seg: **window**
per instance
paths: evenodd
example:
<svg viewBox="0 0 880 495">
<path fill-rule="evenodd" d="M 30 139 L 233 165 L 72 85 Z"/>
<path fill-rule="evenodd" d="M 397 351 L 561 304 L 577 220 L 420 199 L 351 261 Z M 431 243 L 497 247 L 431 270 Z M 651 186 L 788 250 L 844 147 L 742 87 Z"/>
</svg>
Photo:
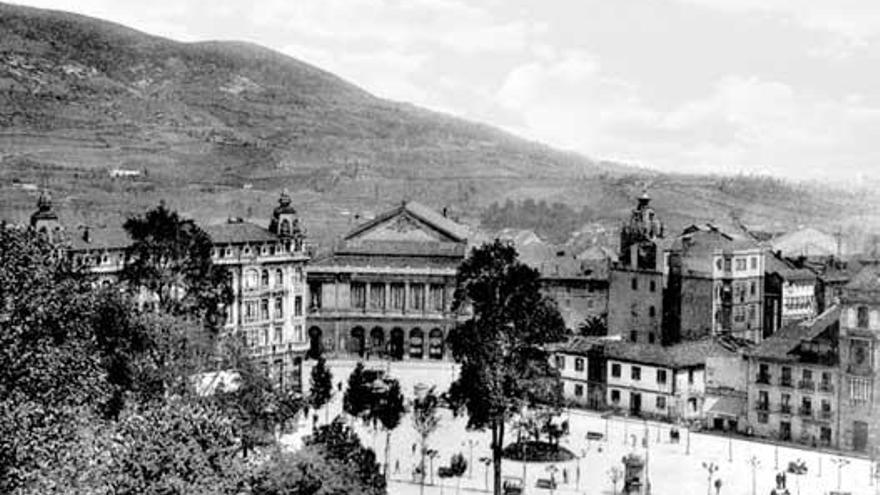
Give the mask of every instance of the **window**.
<svg viewBox="0 0 880 495">
<path fill-rule="evenodd" d="M 268 320 L 269 318 L 269 300 L 267 299 L 262 299 L 260 305 L 260 314 L 261 320 Z"/>
<path fill-rule="evenodd" d="M 302 316 L 302 296 L 295 296 L 294 301 L 294 316 Z"/>
<path fill-rule="evenodd" d="M 781 396 L 781 412 L 785 414 L 791 414 L 791 395 L 784 392 Z"/>
<path fill-rule="evenodd" d="M 656 282 L 652 280 L 652 281 L 649 282 L 649 288 L 650 292 L 656 292 Z"/>
<path fill-rule="evenodd" d="M 391 308 L 400 311 L 404 310 L 405 304 L 405 284 L 391 284 L 390 288 L 391 292 Z"/>
<path fill-rule="evenodd" d="M 269 246 L 269 255 L 273 255 L 273 257 L 276 253 L 276 246 L 277 245 L 273 244 Z"/>
<path fill-rule="evenodd" d="M 261 286 L 266 287 L 270 286 L 269 285 L 269 271 L 264 269 L 261 274 Z"/>
<path fill-rule="evenodd" d="M 802 380 L 805 382 L 812 382 L 812 371 L 808 369 L 804 369 L 802 372 Z"/>
<path fill-rule="evenodd" d="M 742 271 L 746 270 L 746 259 L 742 258 L 737 258 L 735 262 L 736 264 L 736 270 L 738 271 Z"/>
<path fill-rule="evenodd" d="M 429 309 L 433 311 L 440 312 L 444 311 L 445 307 L 444 302 L 445 290 L 445 286 L 436 284 L 430 286 L 430 305 Z"/>
<path fill-rule="evenodd" d="M 632 330 L 630 333 L 630 341 L 633 342 L 637 342 L 638 340 L 638 333 L 636 330 Z"/>
<path fill-rule="evenodd" d="M 867 307 L 861 306 L 857 308 L 857 324 L 858 328 L 868 328 L 869 324 L 869 312 Z"/>
<path fill-rule="evenodd" d="M 262 345 L 267 346 L 269 345 L 270 340 L 270 333 L 269 328 L 263 328 L 262 331 Z"/>
<path fill-rule="evenodd" d="M 769 384 L 770 380 L 769 365 L 761 363 L 763 364 L 759 364 L 759 370 L 757 378 L 757 383 Z"/>
<path fill-rule="evenodd" d="M 650 344 L 654 344 L 655 342 L 655 335 L 653 332 L 649 332 L 648 335 L 648 341 Z"/>
<path fill-rule="evenodd" d="M 649 309 L 649 317 L 655 317 L 656 313 L 655 307 L 654 306 L 650 306 Z"/>
<path fill-rule="evenodd" d="M 246 301 L 244 306 L 245 312 L 244 317 L 245 323 L 249 323 L 257 320 L 258 316 L 258 305 L 257 301 Z"/>
<path fill-rule="evenodd" d="M 716 261 L 716 266 L 717 270 L 721 270 L 723 269 L 722 260 L 721 258 L 717 258 Z"/>
<path fill-rule="evenodd" d="M 870 387 L 869 378 L 850 377 L 849 382 L 849 389 L 850 401 L 853 403 L 865 403 L 869 401 Z"/>
<path fill-rule="evenodd" d="M 309 284 L 310 300 L 310 307 L 316 309 L 320 309 L 322 306 L 322 285 L 316 283 L 316 284 Z"/>
<path fill-rule="evenodd" d="M 694 371 L 693 369 L 689 369 L 688 372 L 688 384 L 693 385 L 694 383 Z"/>
<path fill-rule="evenodd" d="M 366 309 L 366 287 L 364 283 L 354 282 L 350 285 L 351 291 L 351 303 L 353 308 L 362 309 Z"/>
<path fill-rule="evenodd" d="M 667 380 L 667 374 L 666 370 L 658 369 L 656 373 L 656 382 L 659 384 L 665 384 Z"/>
<path fill-rule="evenodd" d="M 631 379 L 635 381 L 639 381 L 641 376 L 641 371 L 640 367 L 636 366 L 632 366 L 631 369 Z"/>
<path fill-rule="evenodd" d="M 230 247 L 226 247 L 224 250 L 224 257 L 231 257 L 232 255 L 232 248 Z"/>
<path fill-rule="evenodd" d="M 638 282 L 637 278 L 633 278 L 631 281 L 631 286 L 632 290 L 638 290 Z"/>
<path fill-rule="evenodd" d="M 274 340 L 276 344 L 280 344 L 282 342 L 283 338 L 283 331 L 282 327 L 276 327 L 275 330 L 274 336 Z"/>
<path fill-rule="evenodd" d="M 385 309 L 385 283 L 371 283 L 370 286 L 369 305 L 371 309 L 381 310 Z"/>
<path fill-rule="evenodd" d="M 293 281 L 294 285 L 297 285 L 303 282 L 303 269 L 300 267 L 296 267 L 294 271 L 293 277 Z"/>
<path fill-rule="evenodd" d="M 666 397 L 662 396 L 657 396 L 656 399 L 656 409 L 665 411 L 666 407 Z"/>
<path fill-rule="evenodd" d="M 612 377 L 620 378 L 621 374 L 621 365 L 616 363 L 613 363 L 611 367 L 611 371 Z"/>
<path fill-rule="evenodd" d="M 575 361 L 575 371 L 581 372 L 584 371 L 584 360 L 581 358 L 576 358 Z"/>
<path fill-rule="evenodd" d="M 574 389 L 574 393 L 576 397 L 582 397 L 584 392 L 582 384 L 575 384 Z"/>
<path fill-rule="evenodd" d="M 754 257 L 754 256 L 750 258 L 750 263 L 752 271 L 757 269 L 757 257 Z"/>
<path fill-rule="evenodd" d="M 820 441 L 826 445 L 830 445 L 832 441 L 832 432 L 831 428 L 822 426 L 820 429 Z"/>
<path fill-rule="evenodd" d="M 565 368 L 565 357 L 560 355 L 555 357 L 556 367 L 556 368 L 560 370 L 564 370 Z"/>
<path fill-rule="evenodd" d="M 424 309 L 424 285 L 420 284 L 415 284 L 410 286 L 411 292 L 411 308 L 414 310 L 420 310 Z"/>
<path fill-rule="evenodd" d="M 284 317 L 283 304 L 283 298 L 279 296 L 275 298 L 275 313 L 274 317 L 277 319 L 280 319 Z"/>
<path fill-rule="evenodd" d="M 810 397 L 802 397 L 801 409 L 800 411 L 802 415 L 808 416 L 812 415 L 812 402 Z"/>
<path fill-rule="evenodd" d="M 783 386 L 792 386 L 791 368 L 786 366 L 781 367 L 781 375 L 780 384 Z"/>
<path fill-rule="evenodd" d="M 302 342 L 306 339 L 304 339 L 303 326 L 301 325 L 295 325 L 294 328 L 294 338 L 296 342 Z"/>
<path fill-rule="evenodd" d="M 754 281 L 750 283 L 750 294 L 751 296 L 755 296 L 756 294 L 756 284 Z"/>
<path fill-rule="evenodd" d="M 765 411 L 769 410 L 769 392 L 763 390 L 758 392 L 758 398 L 757 409 Z"/>
<path fill-rule="evenodd" d="M 250 269 L 245 272 L 245 281 L 244 279 L 246 289 L 255 289 L 258 285 L 258 273 L 255 269 Z"/>
<path fill-rule="evenodd" d="M 274 285 L 277 287 L 281 287 L 283 284 L 283 272 L 281 268 L 275 270 L 275 276 Z"/>
<path fill-rule="evenodd" d="M 727 258 L 725 258 L 724 261 L 724 270 L 729 272 L 730 270 L 731 272 L 731 259 Z"/>
<path fill-rule="evenodd" d="M 620 391 L 615 389 L 610 390 L 611 402 L 615 404 L 616 404 L 620 402 Z"/>
<path fill-rule="evenodd" d="M 763 424 L 767 424 L 769 419 L 769 415 L 765 412 L 761 412 L 757 414 L 758 423 Z"/>
</svg>

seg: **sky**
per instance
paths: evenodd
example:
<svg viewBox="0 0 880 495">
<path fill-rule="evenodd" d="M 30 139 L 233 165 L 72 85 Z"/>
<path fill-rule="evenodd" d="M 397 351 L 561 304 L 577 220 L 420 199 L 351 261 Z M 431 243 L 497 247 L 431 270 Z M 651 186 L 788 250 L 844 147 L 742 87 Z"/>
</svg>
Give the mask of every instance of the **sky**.
<svg viewBox="0 0 880 495">
<path fill-rule="evenodd" d="M 148 2 L 111 0 L 17 0 L 21 4 L 72 11 L 117 22 L 151 33 L 183 41 L 216 39 L 253 41 L 332 72 L 375 94 L 494 125 L 521 136 L 594 157 L 675 172 L 764 173 L 800 179 L 858 180 L 880 177 L 880 0 L 267 0 L 152 0 Z"/>
</svg>

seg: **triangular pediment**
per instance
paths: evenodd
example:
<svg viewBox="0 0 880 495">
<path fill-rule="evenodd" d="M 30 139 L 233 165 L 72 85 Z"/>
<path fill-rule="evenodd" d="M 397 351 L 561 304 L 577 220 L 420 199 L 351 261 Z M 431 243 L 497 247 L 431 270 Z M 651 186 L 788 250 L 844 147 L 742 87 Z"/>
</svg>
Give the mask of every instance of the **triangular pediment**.
<svg viewBox="0 0 880 495">
<path fill-rule="evenodd" d="M 454 240 L 437 228 L 406 211 L 406 210 L 396 212 L 386 218 L 378 218 L 374 221 L 351 233 L 346 239 L 349 243 L 386 241 L 401 242 L 450 242 Z"/>
</svg>

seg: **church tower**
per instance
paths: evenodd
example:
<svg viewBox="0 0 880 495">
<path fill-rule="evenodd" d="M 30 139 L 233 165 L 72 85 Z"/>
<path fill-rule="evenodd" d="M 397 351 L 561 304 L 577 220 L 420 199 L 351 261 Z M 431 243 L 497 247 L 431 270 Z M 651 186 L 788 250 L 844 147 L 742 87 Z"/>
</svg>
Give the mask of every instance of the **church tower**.
<svg viewBox="0 0 880 495">
<path fill-rule="evenodd" d="M 650 205 L 650 198 L 646 191 L 639 197 L 637 207 L 632 210 L 629 221 L 622 226 L 620 236 L 620 260 L 623 265 L 633 268 L 655 270 L 659 268 L 657 257 L 658 256 L 656 241 L 664 236 L 664 226 L 659 220 L 654 210 Z"/>
<path fill-rule="evenodd" d="M 286 189 L 280 194 L 278 205 L 273 211 L 269 227 L 270 231 L 278 236 L 286 242 L 293 241 L 294 250 L 301 251 L 303 242 L 304 234 L 299 224 L 297 212 L 292 203 L 289 193 Z"/>
<path fill-rule="evenodd" d="M 49 239 L 54 241 L 60 239 L 61 227 L 59 219 L 53 208 L 52 202 L 50 196 L 46 193 L 41 193 L 37 202 L 37 211 L 32 214 L 30 218 L 30 227 L 36 231 L 47 235 Z"/>
</svg>

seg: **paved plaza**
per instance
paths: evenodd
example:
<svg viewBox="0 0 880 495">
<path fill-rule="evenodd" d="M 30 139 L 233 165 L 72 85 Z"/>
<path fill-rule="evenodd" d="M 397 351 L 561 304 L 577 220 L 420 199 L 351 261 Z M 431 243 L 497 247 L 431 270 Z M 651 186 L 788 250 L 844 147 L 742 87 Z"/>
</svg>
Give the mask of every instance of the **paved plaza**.
<svg viewBox="0 0 880 495">
<path fill-rule="evenodd" d="M 788 486 L 792 494 L 810 495 L 822 495 L 839 488 L 859 495 L 880 494 L 870 477 L 870 462 L 864 459 L 850 458 L 838 469 L 840 456 L 716 435 L 680 430 L 680 442 L 670 442 L 670 425 L 616 417 L 606 420 L 596 412 L 572 410 L 563 415 L 569 421 L 571 434 L 560 442 L 579 457 L 575 460 L 555 464 L 557 486 L 556 494 L 613 494 L 608 472 L 614 466 L 622 467 L 621 458 L 632 452 L 648 458 L 648 475 L 654 495 L 715 494 L 714 486 L 709 492 L 707 474 L 701 464 L 711 462 L 719 466 L 715 477 L 722 480 L 720 494 L 747 495 L 754 493 L 767 495 L 774 486 L 774 476 L 792 461 L 803 459 L 809 471 L 799 478 L 788 474 Z M 465 494 L 484 490 L 492 485 L 491 465 L 488 470 L 478 459 L 491 456 L 489 449 L 490 432 L 466 431 L 466 417 L 454 418 L 449 410 L 441 410 L 442 420 L 440 428 L 429 438 L 429 447 L 440 452 L 433 466 L 435 473 L 440 466 L 448 464 L 450 456 L 461 451 L 473 464 L 460 482 L 459 490 Z M 412 482 L 412 470 L 419 460 L 413 449 L 417 435 L 408 416 L 391 435 L 390 459 L 391 479 L 389 494 L 419 494 L 419 487 Z M 391 363 L 389 372 L 400 380 L 405 393 L 411 394 L 415 383 L 437 384 L 439 390 L 446 390 L 456 371 L 450 363 Z M 529 463 L 526 467 L 526 494 L 550 493 L 547 489 L 534 488 L 538 478 L 550 478 L 551 464 Z M 385 435 L 358 424 L 356 428 L 364 443 L 377 451 L 380 461 L 384 455 Z M 456 479 L 441 480 L 434 474 L 434 486 L 425 487 L 426 494 L 456 493 Z M 330 362 L 335 382 L 346 382 L 354 362 Z M 504 461 L 503 475 L 523 477 L 523 463 Z M 296 434 L 284 436 L 283 441 L 294 448 L 308 428 L 303 427 Z M 337 392 L 327 415 L 331 418 L 341 411 L 341 394 Z M 587 441 L 587 432 L 599 432 L 606 436 L 602 441 Z M 320 423 L 324 422 L 324 411 L 319 411 Z M 758 462 L 753 471 L 750 460 Z M 506 442 L 514 438 L 508 432 Z"/>
</svg>

